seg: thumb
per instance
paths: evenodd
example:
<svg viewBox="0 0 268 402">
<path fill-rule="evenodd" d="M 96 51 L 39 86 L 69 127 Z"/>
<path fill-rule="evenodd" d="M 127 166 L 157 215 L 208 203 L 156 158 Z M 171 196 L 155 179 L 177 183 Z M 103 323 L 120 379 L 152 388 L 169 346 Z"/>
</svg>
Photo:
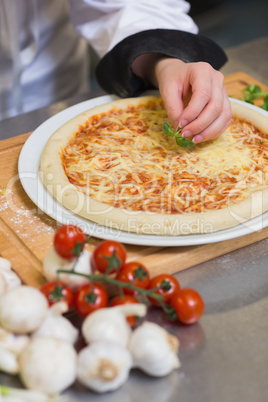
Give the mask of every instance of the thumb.
<svg viewBox="0 0 268 402">
<path fill-rule="evenodd" d="M 170 85 L 167 90 L 165 87 L 165 91 L 160 91 L 162 98 L 164 102 L 168 117 L 171 123 L 176 130 L 177 128 L 180 120 L 179 120 L 184 108 L 182 96 L 182 91 L 179 90 L 177 86 Z"/>
</svg>

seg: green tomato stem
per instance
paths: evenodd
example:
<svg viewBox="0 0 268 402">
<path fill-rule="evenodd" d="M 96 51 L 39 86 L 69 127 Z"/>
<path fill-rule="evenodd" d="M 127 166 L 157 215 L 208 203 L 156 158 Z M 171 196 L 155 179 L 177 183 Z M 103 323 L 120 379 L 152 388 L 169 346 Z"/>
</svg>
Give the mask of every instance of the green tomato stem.
<svg viewBox="0 0 268 402">
<path fill-rule="evenodd" d="M 120 289 L 127 288 L 125 289 L 130 289 L 142 295 L 149 297 L 154 298 L 160 302 L 164 300 L 163 296 L 154 293 L 154 290 L 151 290 L 145 289 L 135 286 L 130 282 L 125 282 L 117 280 L 107 276 L 107 275 L 85 274 L 71 270 L 58 269 L 57 272 L 58 274 L 63 273 L 75 275 L 82 276 L 90 280 L 91 281 L 99 281 L 109 283 L 115 285 Z"/>
<path fill-rule="evenodd" d="M 0 385 L 0 397 L 3 396 L 9 396 L 17 398 L 26 402 L 52 402 L 52 399 L 47 395 L 41 392 L 32 390 L 27 390 L 10 387 Z M 60 396 L 59 398 L 55 397 L 55 400 L 53 397 L 53 402 L 59 401 L 61 400 Z"/>
</svg>

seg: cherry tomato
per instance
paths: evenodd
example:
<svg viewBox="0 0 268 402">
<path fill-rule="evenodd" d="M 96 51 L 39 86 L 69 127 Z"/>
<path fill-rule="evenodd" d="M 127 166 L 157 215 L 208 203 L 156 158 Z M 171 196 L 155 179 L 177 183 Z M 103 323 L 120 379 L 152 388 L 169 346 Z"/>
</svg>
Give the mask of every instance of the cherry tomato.
<svg viewBox="0 0 268 402">
<path fill-rule="evenodd" d="M 118 272 L 120 268 L 124 265 L 126 258 L 126 250 L 124 246 L 120 243 L 116 241 L 110 240 L 105 240 L 96 246 L 92 255 L 91 260 L 91 266 L 93 270 L 97 270 L 102 273 L 111 273 Z"/>
<path fill-rule="evenodd" d="M 140 303 L 133 296 L 129 295 L 118 295 L 111 300 L 110 305 L 111 307 L 124 304 L 135 304 Z M 137 317 L 133 316 L 127 316 L 126 318 L 130 326 L 133 326 L 137 321 Z"/>
<path fill-rule="evenodd" d="M 57 254 L 61 257 L 67 259 L 71 259 L 80 255 L 84 247 L 86 240 L 86 236 L 84 232 L 78 226 L 72 225 L 63 225 L 56 231 L 54 239 L 54 248 Z"/>
<path fill-rule="evenodd" d="M 183 288 L 173 295 L 170 301 L 171 306 L 173 307 L 176 312 L 178 318 L 182 323 L 187 324 L 192 324 L 198 321 L 202 315 L 204 311 L 204 303 L 202 298 L 196 290 L 188 288 Z"/>
<path fill-rule="evenodd" d="M 126 264 L 122 267 L 116 277 L 116 279 L 127 283 L 132 283 L 134 286 L 145 289 L 148 287 L 150 280 L 149 272 L 148 271 L 145 267 L 145 266 L 138 262 L 133 261 Z M 123 288 L 124 293 L 132 295 L 134 294 L 138 294 L 138 292 L 131 289 L 125 288 Z"/>
<path fill-rule="evenodd" d="M 148 289 L 156 289 L 154 293 L 163 297 L 163 303 L 168 303 L 172 296 L 180 289 L 180 285 L 176 278 L 174 276 L 167 274 L 160 274 L 151 279 L 149 284 Z M 158 300 L 151 297 L 149 298 L 151 302 L 151 303 L 157 306 L 160 306 L 161 304 Z"/>
<path fill-rule="evenodd" d="M 62 282 L 57 281 L 53 281 L 51 282 L 45 283 L 40 289 L 40 290 L 46 297 L 50 306 L 56 303 L 61 301 L 65 301 L 68 304 L 69 310 L 72 306 L 74 297 L 72 289 L 67 285 Z"/>
<path fill-rule="evenodd" d="M 80 316 L 85 317 L 94 311 L 104 307 L 107 307 L 108 303 L 108 294 L 105 288 L 98 283 L 94 282 L 91 284 L 86 284 L 80 287 L 76 292 L 74 298 L 74 305 L 75 309 Z"/>
</svg>

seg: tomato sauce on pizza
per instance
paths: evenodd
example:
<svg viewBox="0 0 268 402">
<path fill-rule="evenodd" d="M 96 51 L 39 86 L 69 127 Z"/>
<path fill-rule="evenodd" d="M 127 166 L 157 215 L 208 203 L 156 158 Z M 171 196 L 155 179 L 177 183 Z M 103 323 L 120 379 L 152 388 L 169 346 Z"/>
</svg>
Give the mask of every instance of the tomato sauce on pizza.
<svg viewBox="0 0 268 402">
<path fill-rule="evenodd" d="M 237 203 L 250 196 L 251 192 L 261 190 L 268 185 L 268 137 L 252 124 L 238 118 L 233 118 L 229 127 L 222 135 L 211 141 L 199 144 L 189 150 L 179 147 L 173 139 L 164 135 L 162 126 L 167 117 L 162 98 L 156 100 L 123 109 L 112 109 L 108 112 L 98 114 L 90 117 L 85 125 L 81 126 L 62 151 L 61 158 L 63 167 L 68 180 L 80 191 L 98 201 L 118 208 L 136 211 L 146 211 L 164 214 L 189 214 L 225 208 L 231 203 Z"/>
</svg>

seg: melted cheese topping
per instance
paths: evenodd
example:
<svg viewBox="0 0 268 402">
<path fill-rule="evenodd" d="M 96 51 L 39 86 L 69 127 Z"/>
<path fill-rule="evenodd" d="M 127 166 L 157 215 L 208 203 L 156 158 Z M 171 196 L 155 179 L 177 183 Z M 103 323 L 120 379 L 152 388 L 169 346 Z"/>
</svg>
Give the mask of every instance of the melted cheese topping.
<svg viewBox="0 0 268 402">
<path fill-rule="evenodd" d="M 202 212 L 224 208 L 231 203 L 239 202 L 248 197 L 254 192 L 265 188 L 268 183 L 268 138 L 249 123 L 234 118 L 227 130 L 217 139 L 197 145 L 190 149 L 184 149 L 178 146 L 173 138 L 165 136 L 162 130 L 162 123 L 168 119 L 162 100 L 158 100 L 123 110 L 112 110 L 108 113 L 99 114 L 90 118 L 87 125 L 80 130 L 67 145 L 62 154 L 62 164 L 69 181 L 87 195 L 100 202 L 120 208 L 136 211 L 147 211 L 170 214 Z"/>
</svg>

